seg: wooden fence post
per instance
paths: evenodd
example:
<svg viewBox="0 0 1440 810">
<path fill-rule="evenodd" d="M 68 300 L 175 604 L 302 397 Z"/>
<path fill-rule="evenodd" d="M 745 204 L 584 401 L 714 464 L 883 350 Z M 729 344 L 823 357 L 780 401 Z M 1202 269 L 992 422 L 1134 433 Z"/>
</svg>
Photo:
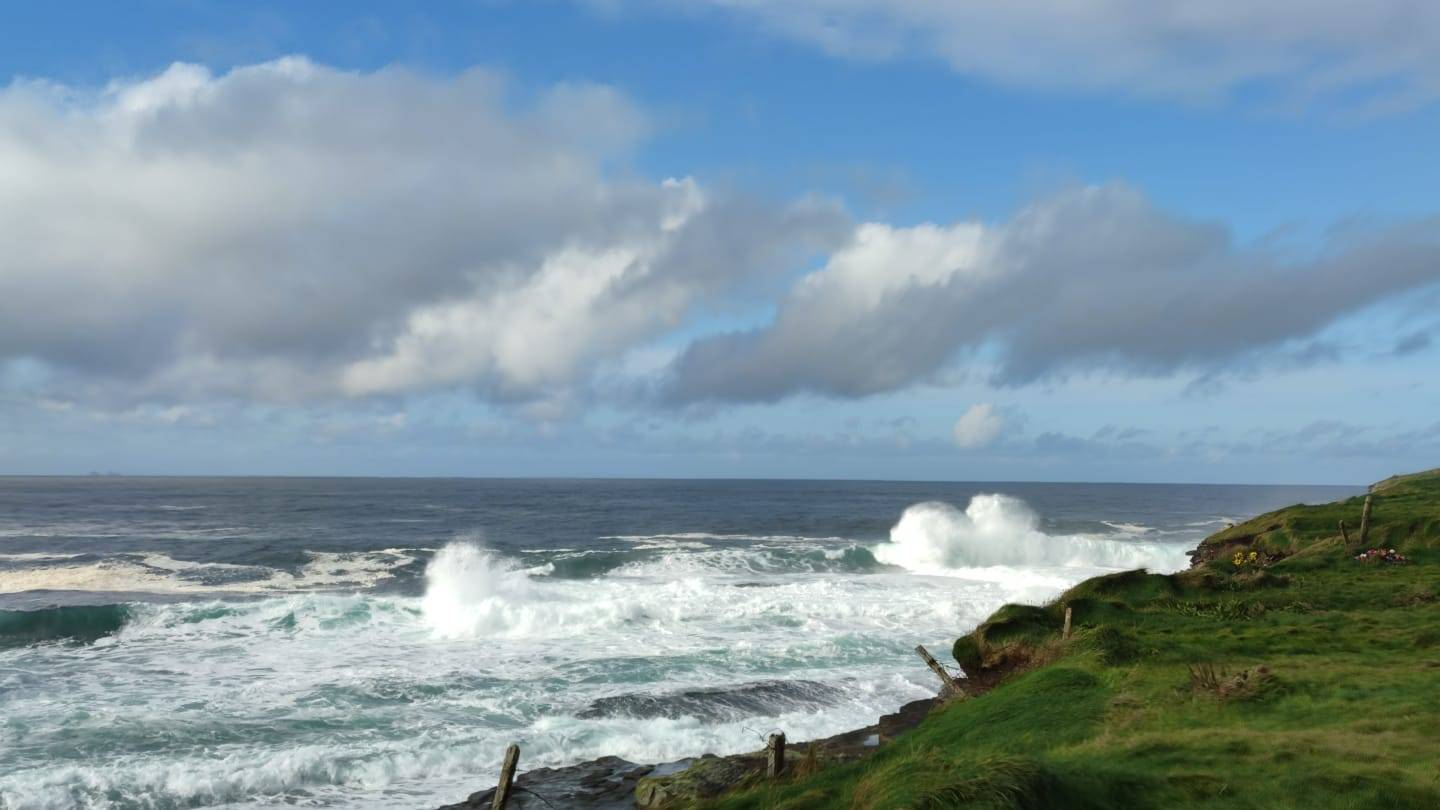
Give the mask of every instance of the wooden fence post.
<svg viewBox="0 0 1440 810">
<path fill-rule="evenodd" d="M 1348 546 L 1350 543 L 1350 539 L 1344 519 L 1339 521 L 1339 526 L 1344 543 Z"/>
<path fill-rule="evenodd" d="M 1068 604 L 1065 608 L 1062 638 L 1067 640 L 1070 638 L 1072 629 L 1072 609 Z"/>
<path fill-rule="evenodd" d="M 785 765 L 785 752 L 786 738 L 784 732 L 780 732 L 769 735 L 767 745 L 767 776 L 773 779 L 783 772 Z"/>
<path fill-rule="evenodd" d="M 491 805 L 492 810 L 504 810 L 511 794 L 513 780 L 518 762 L 519 748 L 517 744 L 511 744 L 506 749 L 499 780 Z"/>
<path fill-rule="evenodd" d="M 1365 499 L 1362 511 L 1359 539 L 1361 546 L 1365 546 L 1368 540 L 1368 533 L 1372 507 L 1372 495 L 1367 495 Z"/>
<path fill-rule="evenodd" d="M 957 695 L 963 694 L 963 691 L 948 672 L 930 655 L 923 645 L 917 645 L 916 652 L 925 662 L 928 667 L 939 677 L 942 683 L 942 696 Z"/>
</svg>

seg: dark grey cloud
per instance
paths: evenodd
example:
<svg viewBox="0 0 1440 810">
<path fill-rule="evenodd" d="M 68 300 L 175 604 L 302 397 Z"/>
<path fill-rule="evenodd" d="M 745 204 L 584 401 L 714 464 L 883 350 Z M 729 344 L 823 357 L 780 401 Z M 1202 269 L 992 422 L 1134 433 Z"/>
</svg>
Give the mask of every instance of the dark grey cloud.
<svg viewBox="0 0 1440 810">
<path fill-rule="evenodd" d="M 1310 258 L 1287 257 L 1267 249 L 1237 246 L 1223 227 L 1168 215 L 1130 187 L 1109 185 L 1072 189 L 1036 203 L 1004 224 L 902 227 L 867 225 L 821 269 L 795 285 L 767 327 L 709 337 L 693 343 L 675 362 L 668 397 L 677 403 L 771 401 L 802 392 L 847 398 L 888 391 L 932 379 L 959 356 L 974 355 L 993 367 L 993 384 L 1013 387 L 1077 372 L 1107 370 L 1129 375 L 1167 375 L 1184 369 L 1213 374 L 1235 364 L 1252 365 L 1258 352 L 1281 351 L 1294 362 L 1312 362 L 1332 352 L 1324 343 L 1295 347 L 1338 319 L 1395 296 L 1440 282 L 1440 219 L 1362 232 L 1350 228 Z"/>
<path fill-rule="evenodd" d="M 267 401 L 403 393 L 432 387 L 467 386 L 504 402 L 571 398 L 597 366 L 677 324 L 691 307 L 746 277 L 835 243 L 849 226 L 835 207 L 815 201 L 783 206 L 708 192 L 687 178 L 659 183 L 629 175 L 625 159 L 648 129 L 645 113 L 605 86 L 562 84 L 519 98 L 494 74 L 479 69 L 444 78 L 397 69 L 355 74 L 289 57 L 216 75 L 189 64 L 94 91 L 24 80 L 0 90 L 0 362 L 40 363 L 73 391 L 102 389 L 136 398 L 226 395 Z"/>
<path fill-rule="evenodd" d="M 1426 332 L 1415 332 L 1407 335 L 1398 340 L 1392 349 L 1391 353 L 1396 356 L 1406 356 L 1426 350 L 1432 345 L 1432 336 Z"/>
</svg>

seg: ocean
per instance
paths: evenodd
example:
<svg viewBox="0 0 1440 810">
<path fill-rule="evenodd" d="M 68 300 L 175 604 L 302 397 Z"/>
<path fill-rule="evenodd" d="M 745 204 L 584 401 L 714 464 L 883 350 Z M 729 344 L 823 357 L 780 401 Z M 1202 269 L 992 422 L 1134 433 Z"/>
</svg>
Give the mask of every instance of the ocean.
<svg viewBox="0 0 1440 810">
<path fill-rule="evenodd" d="M 493 784 L 506 744 L 521 744 L 521 770 L 614 755 L 643 763 L 756 749 L 773 728 L 799 741 L 863 726 L 908 701 L 935 694 L 937 682 L 912 650 L 922 642 L 948 663 L 950 642 L 1005 602 L 1044 600 L 1096 573 L 1137 567 L 1177 571 L 1199 539 L 1233 521 L 1290 503 L 1334 501 L 1360 488 L 1086 484 L 789 481 L 155 478 L 0 478 L 0 808 L 269 806 L 432 807 Z"/>
</svg>

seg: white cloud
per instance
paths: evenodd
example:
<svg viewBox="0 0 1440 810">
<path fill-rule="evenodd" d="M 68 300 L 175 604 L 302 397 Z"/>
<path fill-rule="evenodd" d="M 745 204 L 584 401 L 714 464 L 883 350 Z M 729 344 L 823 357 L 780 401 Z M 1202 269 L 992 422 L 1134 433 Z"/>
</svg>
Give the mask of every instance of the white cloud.
<svg viewBox="0 0 1440 810">
<path fill-rule="evenodd" d="M 897 388 L 917 379 L 916 368 L 935 369 L 953 353 L 954 343 L 948 336 L 954 324 L 934 319 L 937 313 L 909 306 L 912 299 L 981 283 L 986 276 L 982 226 L 968 222 L 946 227 L 927 225 L 904 229 L 874 222 L 857 228 L 850 242 L 832 254 L 823 268 L 803 278 L 787 296 L 773 325 L 758 332 L 704 339 L 692 344 L 677 362 L 678 386 L 674 392 L 678 399 L 773 400 L 802 389 L 848 396 L 861 396 Z"/>
<path fill-rule="evenodd" d="M 960 357 L 983 357 L 995 385 L 1014 386 L 1082 371 L 1107 370 L 1129 375 L 1168 375 L 1184 369 L 1211 376 L 1251 365 L 1258 358 L 1284 356 L 1292 364 L 1334 358 L 1323 346 L 1296 346 L 1341 318 L 1396 295 L 1440 284 L 1440 219 L 1337 235 L 1317 256 L 1296 260 L 1263 247 L 1236 246 L 1222 227 L 1172 216 L 1152 206 L 1138 191 L 1121 184 L 1070 189 L 1029 206 L 1005 223 L 902 227 L 866 224 L 825 266 L 801 280 L 782 302 L 772 323 L 759 329 L 709 336 L 692 343 L 675 363 L 670 397 L 676 401 L 772 401 L 801 392 L 854 398 L 934 380 Z"/>
<path fill-rule="evenodd" d="M 991 403 L 981 403 L 972 406 L 963 413 L 953 426 L 953 439 L 960 448 L 971 449 L 987 446 L 999 438 L 1005 426 L 1005 419 Z"/>
<path fill-rule="evenodd" d="M 505 403 L 579 397 L 596 366 L 678 324 L 690 307 L 741 280 L 832 242 L 846 226 L 836 208 L 811 201 L 784 208 L 703 191 L 690 179 L 655 183 L 628 175 L 624 160 L 648 128 L 645 114 L 610 87 L 567 83 L 516 99 L 496 76 L 480 69 L 445 78 L 396 69 L 356 74 L 291 57 L 215 75 L 200 66 L 178 64 L 158 75 L 113 83 L 99 92 L 25 80 L 0 90 L 0 371 L 39 364 L 59 389 L 135 401 L 227 396 L 270 401 L 399 393 L 464 385 Z"/>
<path fill-rule="evenodd" d="M 353 395 L 401 392 L 423 387 L 493 379 L 499 397 L 528 399 L 578 378 L 581 368 L 601 357 L 610 356 L 660 328 L 675 326 L 698 292 L 697 285 L 679 283 L 661 284 L 647 294 L 632 294 L 657 272 L 657 259 L 671 236 L 704 209 L 704 200 L 692 181 L 666 183 L 677 197 L 662 214 L 655 230 L 636 239 L 598 249 L 566 247 L 542 259 L 536 272 L 500 289 L 416 308 L 386 350 L 348 364 L 341 373 L 342 390 Z"/>
<path fill-rule="evenodd" d="M 1440 95 L 1440 6 L 1428 0 L 1377 0 L 1365 4 L 1341 0 L 1269 0 L 1249 3 L 1200 0 L 788 0 L 669 0 L 670 5 L 719 8 L 838 55 L 869 60 L 921 55 L 942 60 L 959 72 L 1019 86 L 1117 90 L 1135 95 L 1209 101 L 1247 91 L 1271 92 L 1292 103 L 1329 96 L 1350 104 L 1382 110 L 1428 102 Z"/>
<path fill-rule="evenodd" d="M 999 385 L 1013 385 L 1090 369 L 1161 375 L 1184 369 L 1212 372 L 1256 352 L 1303 340 L 1349 312 L 1440 280 L 1440 241 L 1434 220 L 1337 239 L 1317 258 L 1296 260 L 1233 244 L 1223 228 L 1157 211 L 1137 190 L 1118 185 L 1073 189 L 1035 203 L 1007 222 L 852 226 L 832 204 L 807 200 L 780 207 L 707 189 L 689 178 L 652 182 L 627 173 L 625 159 L 646 130 L 646 116 L 611 88 L 567 83 L 518 99 L 485 70 L 442 78 L 395 69 L 354 74 L 291 58 L 216 74 L 188 64 L 92 91 L 39 82 L 18 82 L 0 90 L 0 388 L 112 410 L 200 404 L 220 398 L 270 402 L 402 396 L 441 389 L 464 389 L 548 422 L 575 412 L 601 389 L 616 397 L 644 389 L 613 377 L 654 375 L 655 358 L 669 356 L 664 393 L 677 403 L 774 401 L 800 392 L 857 398 L 935 379 L 967 355 L 983 355 Z M 789 290 L 768 327 L 676 344 L 661 337 L 695 328 L 694 313 L 760 273 L 793 268 L 828 252 L 823 265 Z"/>
</svg>

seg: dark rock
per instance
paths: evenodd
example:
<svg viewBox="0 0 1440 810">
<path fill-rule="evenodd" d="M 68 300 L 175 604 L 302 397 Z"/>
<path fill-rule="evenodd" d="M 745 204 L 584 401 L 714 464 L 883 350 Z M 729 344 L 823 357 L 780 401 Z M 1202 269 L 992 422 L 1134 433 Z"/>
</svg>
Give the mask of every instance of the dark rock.
<svg viewBox="0 0 1440 810">
<path fill-rule="evenodd" d="M 640 810 L 666 810 L 689 807 L 701 800 L 714 797 L 747 781 L 763 778 L 766 762 L 763 751 L 724 757 L 708 755 L 689 761 L 688 766 L 674 773 L 657 772 L 638 780 L 634 806 Z M 940 701 L 934 697 L 907 703 L 894 713 L 884 716 L 875 724 L 826 738 L 789 746 L 788 762 L 796 763 L 811 755 L 812 749 L 816 758 L 832 764 L 857 760 L 873 753 L 879 744 L 891 740 L 919 724 Z"/>
<path fill-rule="evenodd" d="M 652 718 L 686 716 L 707 720 L 733 720 L 742 718 L 772 716 L 782 711 L 805 707 L 819 707 L 837 704 L 845 698 L 845 691 L 837 687 L 816 681 L 794 680 L 766 680 L 729 687 L 688 690 L 669 694 L 634 693 L 611 696 L 595 700 L 577 716 L 584 718 L 615 717 Z"/>
<path fill-rule="evenodd" d="M 575 765 L 559 768 L 539 768 L 524 772 L 514 782 L 514 789 L 506 810 L 537 810 L 577 808 L 591 808 L 595 810 L 629 810 L 634 809 L 636 782 L 656 769 L 650 765 L 639 765 L 617 757 L 608 756 Z M 439 810 L 489 810 L 495 791 L 494 787 L 473 794 L 462 802 L 444 806 Z"/>
<path fill-rule="evenodd" d="M 764 751 L 722 757 L 711 754 L 661 765 L 638 765 L 617 757 L 606 757 L 562 768 L 541 768 L 525 772 L 517 778 L 508 810 L 534 810 L 584 808 L 591 810 L 665 810 L 688 807 L 700 800 L 711 798 L 749 780 L 763 778 L 766 762 Z M 796 763 L 811 755 L 828 763 L 853 761 L 870 755 L 882 744 L 917 726 L 940 700 L 931 698 L 909 702 L 892 714 L 882 716 L 876 724 L 819 740 L 789 745 L 787 761 Z M 495 788 L 477 792 L 461 803 L 444 806 L 439 810 L 489 810 Z"/>
</svg>

